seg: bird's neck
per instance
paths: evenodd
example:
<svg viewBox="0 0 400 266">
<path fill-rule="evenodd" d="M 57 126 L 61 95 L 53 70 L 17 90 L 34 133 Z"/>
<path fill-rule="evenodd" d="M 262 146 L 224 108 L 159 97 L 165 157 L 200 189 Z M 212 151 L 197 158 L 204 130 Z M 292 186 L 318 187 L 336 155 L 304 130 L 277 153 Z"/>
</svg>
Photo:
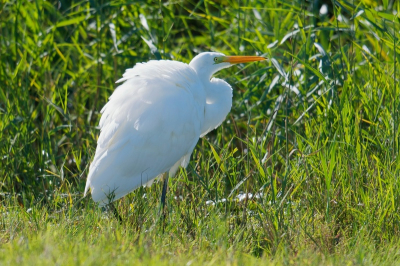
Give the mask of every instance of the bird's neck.
<svg viewBox="0 0 400 266">
<path fill-rule="evenodd" d="M 221 124 L 225 119 L 231 108 L 232 104 L 232 89 L 230 85 L 225 81 L 220 79 L 213 78 L 207 81 L 203 81 L 205 89 L 206 95 L 206 102 L 204 116 L 204 123 L 201 132 L 201 136 L 203 136 Z"/>
</svg>

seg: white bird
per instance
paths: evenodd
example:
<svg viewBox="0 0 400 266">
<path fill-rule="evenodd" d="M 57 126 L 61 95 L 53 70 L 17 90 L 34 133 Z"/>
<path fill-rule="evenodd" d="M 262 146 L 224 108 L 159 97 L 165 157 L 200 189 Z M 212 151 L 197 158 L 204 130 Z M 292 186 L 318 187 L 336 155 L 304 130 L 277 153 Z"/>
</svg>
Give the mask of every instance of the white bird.
<svg viewBox="0 0 400 266">
<path fill-rule="evenodd" d="M 266 58 L 258 56 L 226 56 L 220 53 L 206 52 L 198 55 L 188 64 L 176 61 L 164 60 L 136 64 L 133 68 L 127 69 L 123 76 L 117 83 L 123 82 L 113 93 L 101 111 L 102 115 L 99 125 L 101 129 L 94 158 L 90 166 L 85 191 L 85 196 L 90 187 L 93 200 L 101 205 L 105 205 L 124 196 L 142 185 L 150 184 L 156 178 L 164 173 L 169 172 L 164 182 L 162 201 L 164 204 L 168 176 L 174 176 L 179 167 L 187 167 L 191 154 L 200 137 L 219 126 L 224 120 L 231 108 L 232 102 L 232 87 L 222 79 L 212 78 L 213 74 L 234 64 L 265 60 Z"/>
</svg>

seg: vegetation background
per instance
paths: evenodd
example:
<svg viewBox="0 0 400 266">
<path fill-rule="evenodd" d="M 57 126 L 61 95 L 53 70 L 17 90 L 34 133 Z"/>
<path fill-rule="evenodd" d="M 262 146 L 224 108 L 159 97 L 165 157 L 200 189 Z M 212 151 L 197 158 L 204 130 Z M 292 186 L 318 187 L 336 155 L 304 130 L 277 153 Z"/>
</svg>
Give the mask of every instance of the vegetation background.
<svg viewBox="0 0 400 266">
<path fill-rule="evenodd" d="M 130 1 L 110 0 L 88 1 L 0 0 L 0 264 L 41 265 L 93 265 L 110 264 L 211 265 L 216 264 L 239 265 L 400 265 L 400 168 L 399 145 L 400 120 L 399 57 L 399 1 L 389 0 L 316 0 Z M 269 61 L 233 67 L 217 73 L 233 86 L 233 110 L 221 126 L 199 141 L 188 168 L 169 181 L 168 214 L 164 226 L 159 221 L 160 182 L 136 191 L 116 203 L 124 221 L 121 225 L 111 215 L 95 206 L 90 197 L 82 198 L 88 167 L 95 150 L 101 108 L 116 87 L 115 81 L 134 64 L 154 59 L 169 59 L 187 62 L 201 51 L 216 51 L 231 55 L 265 55 Z"/>
</svg>

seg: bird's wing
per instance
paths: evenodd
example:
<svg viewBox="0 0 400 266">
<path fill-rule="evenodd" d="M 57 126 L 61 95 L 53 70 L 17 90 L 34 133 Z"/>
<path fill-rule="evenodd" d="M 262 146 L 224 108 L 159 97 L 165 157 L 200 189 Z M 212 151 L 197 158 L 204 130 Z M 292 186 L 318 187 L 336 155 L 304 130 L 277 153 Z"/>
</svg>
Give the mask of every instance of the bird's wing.
<svg viewBox="0 0 400 266">
<path fill-rule="evenodd" d="M 101 131 L 94 159 L 90 167 L 85 192 L 90 186 L 94 201 L 108 203 L 107 196 L 114 196 L 113 201 L 153 179 L 161 173 L 169 171 L 176 163 L 190 155 L 199 138 L 204 116 L 205 95 L 196 74 L 187 64 L 171 61 L 150 61 L 149 63 L 136 65 L 133 69 L 127 70 L 123 79 L 124 83 L 115 90 L 109 101 L 102 110 L 102 116 L 100 122 Z"/>
</svg>

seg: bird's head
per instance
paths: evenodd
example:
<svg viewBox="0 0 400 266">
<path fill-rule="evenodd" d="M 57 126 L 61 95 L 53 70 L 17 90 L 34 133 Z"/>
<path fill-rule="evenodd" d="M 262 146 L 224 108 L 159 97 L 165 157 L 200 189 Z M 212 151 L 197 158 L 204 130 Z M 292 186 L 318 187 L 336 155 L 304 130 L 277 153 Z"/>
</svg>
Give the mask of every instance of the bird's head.
<svg viewBox="0 0 400 266">
<path fill-rule="evenodd" d="M 227 56 L 221 53 L 211 52 L 205 52 L 199 54 L 192 59 L 189 65 L 200 75 L 202 75 L 206 78 L 210 79 L 213 74 L 220 70 L 231 66 L 235 64 L 252 62 L 257 61 L 265 60 L 265 57 L 257 56 Z"/>
</svg>

